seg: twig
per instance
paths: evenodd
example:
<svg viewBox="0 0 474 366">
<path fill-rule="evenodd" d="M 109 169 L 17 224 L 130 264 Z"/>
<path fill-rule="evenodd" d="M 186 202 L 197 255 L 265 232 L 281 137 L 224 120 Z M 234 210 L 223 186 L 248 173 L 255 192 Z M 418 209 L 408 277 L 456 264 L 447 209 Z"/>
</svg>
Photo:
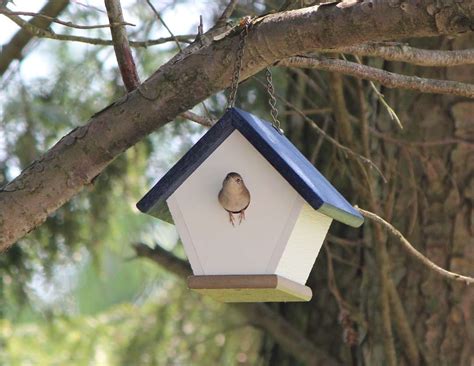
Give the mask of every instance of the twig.
<svg viewBox="0 0 474 366">
<path fill-rule="evenodd" d="M 463 282 L 468 285 L 474 283 L 474 278 L 467 276 L 462 275 L 452 272 L 446 270 L 440 267 L 434 263 L 414 248 L 412 244 L 394 227 L 389 223 L 379 216 L 369 211 L 363 210 L 365 209 L 357 208 L 363 216 L 368 218 L 380 224 L 399 240 L 403 246 L 408 252 L 411 255 L 424 265 L 442 276 L 448 279 Z"/>
<path fill-rule="evenodd" d="M 338 52 L 362 56 L 367 56 L 380 57 L 387 60 L 404 62 L 421 66 L 429 66 L 446 67 L 460 65 L 474 64 L 474 49 L 458 50 L 452 50 L 448 51 L 442 50 L 428 50 L 411 47 L 405 44 L 397 43 L 368 43 L 355 46 L 341 48 L 330 50 L 319 50 L 319 52 L 326 52 L 331 53 Z"/>
<path fill-rule="evenodd" d="M 25 28 L 21 28 L 11 39 L 8 44 L 2 46 L 2 49 L 0 53 L 0 76 L 6 71 L 13 60 L 22 58 L 24 49 L 34 36 Z M 69 2 L 68 0 L 50 0 L 41 8 L 40 12 L 49 16 L 54 17 L 58 16 L 67 6 Z M 37 28 L 47 28 L 51 23 L 50 21 L 40 18 L 34 17 L 27 22 L 23 22 Z"/>
<path fill-rule="evenodd" d="M 407 358 L 409 366 L 416 366 L 420 365 L 420 354 L 417 342 L 409 323 L 405 310 L 393 280 L 391 280 L 387 287 L 392 317 L 395 328 L 403 347 L 403 351 Z"/>
<path fill-rule="evenodd" d="M 60 24 L 69 27 L 79 29 L 89 29 L 108 28 L 112 26 L 120 26 L 118 25 L 127 26 L 135 26 L 135 24 L 130 23 L 126 22 L 109 24 L 89 25 L 80 25 L 73 23 L 69 21 L 64 21 L 48 15 L 41 13 L 30 12 L 22 11 L 12 11 L 6 8 L 4 9 L 0 9 L 0 14 L 8 15 L 27 16 L 42 18 L 54 23 Z"/>
<path fill-rule="evenodd" d="M 357 158 L 355 159 L 360 159 L 363 163 L 367 164 L 372 168 L 376 170 L 379 175 L 380 175 L 384 182 L 386 182 L 386 178 L 376 164 L 370 160 L 363 156 L 355 152 L 346 146 L 343 145 L 329 135 L 310 118 L 308 117 L 300 110 L 293 104 L 281 96 L 279 94 L 275 93 L 276 98 L 280 100 L 295 111 L 299 115 L 308 123 L 310 127 L 316 131 L 322 136 L 345 154 Z M 266 85 L 259 79 L 254 77 L 261 85 Z"/>
<path fill-rule="evenodd" d="M 327 241 L 341 246 L 350 247 L 358 247 L 365 244 L 363 243 L 366 242 L 362 239 L 354 239 L 354 240 L 342 238 L 331 234 L 327 234 Z"/>
<path fill-rule="evenodd" d="M 72 35 L 59 34 L 47 29 L 40 28 L 30 23 L 15 15 L 10 15 L 4 14 L 19 26 L 31 34 L 39 38 L 44 38 L 62 41 L 70 41 L 96 45 L 113 46 L 114 44 L 112 40 Z M 144 41 L 129 41 L 130 46 L 136 48 L 145 48 L 151 46 L 175 41 L 177 39 L 181 42 L 190 43 L 195 36 L 196 35 L 179 35 L 181 36 L 167 37 Z"/>
<path fill-rule="evenodd" d="M 415 90 L 424 93 L 434 93 L 456 95 L 470 98 L 474 98 L 474 85 L 458 82 L 423 78 L 398 74 L 368 66 L 342 60 L 323 58 L 297 56 L 281 60 L 276 64 L 279 66 L 309 68 L 341 73 L 368 80 L 375 81 L 389 88 L 397 88 Z"/>
<path fill-rule="evenodd" d="M 318 108 L 302 109 L 301 111 L 306 114 L 319 114 L 324 115 L 332 112 L 332 108 L 328 107 L 324 107 L 326 108 Z M 282 116 L 286 115 L 289 115 L 296 114 L 296 112 L 291 110 L 285 110 L 278 113 Z"/>
<path fill-rule="evenodd" d="M 368 81 L 371 88 L 375 93 L 380 101 L 387 111 L 391 120 L 394 120 L 397 124 L 400 129 L 403 129 L 403 126 L 398 116 L 394 110 L 388 103 L 385 99 L 384 95 L 381 93 L 372 81 Z M 360 64 L 363 65 L 361 61 L 358 56 L 355 56 L 356 61 Z"/>
<path fill-rule="evenodd" d="M 171 30 L 164 21 L 160 14 L 159 13 L 153 5 L 150 0 L 146 0 L 146 1 L 153 11 L 159 20 L 166 29 L 170 35 L 174 40 L 179 50 L 182 51 L 181 45 L 180 44 L 178 40 L 175 36 Z"/>
<path fill-rule="evenodd" d="M 374 128 L 370 128 L 370 133 L 379 138 L 397 145 L 403 146 L 414 147 L 433 147 L 449 145 L 454 144 L 461 144 L 465 145 L 469 149 L 474 148 L 474 141 L 471 141 L 458 138 L 448 138 L 439 140 L 423 141 L 412 141 L 399 139 L 395 138 L 388 134 L 378 131 Z"/>
<path fill-rule="evenodd" d="M 230 0 L 228 4 L 215 24 L 212 28 L 217 29 L 225 26 L 228 20 L 234 11 L 237 5 L 238 0 Z"/>
<path fill-rule="evenodd" d="M 140 83 L 138 74 L 131 50 L 126 32 L 125 26 L 121 25 L 113 25 L 111 28 L 111 33 L 116 57 L 123 81 L 127 91 L 130 92 L 136 89 Z M 111 24 L 117 24 L 124 23 L 123 15 L 120 3 L 120 0 L 105 0 L 105 4 L 109 20 Z"/>
<path fill-rule="evenodd" d="M 358 342 L 359 335 L 354 328 L 353 321 L 354 316 L 353 313 L 353 307 L 344 300 L 340 292 L 336 282 L 333 265 L 333 255 L 327 245 L 324 245 L 327 257 L 327 265 L 328 287 L 335 299 L 339 309 L 339 318 L 343 332 L 343 339 L 345 343 L 352 347 L 356 345 Z M 360 325 L 367 329 L 367 322 L 359 314 L 359 318 Z"/>
<path fill-rule="evenodd" d="M 186 119 L 193 121 L 206 127 L 210 127 L 216 123 L 216 121 L 209 118 L 198 115 L 195 113 L 191 111 L 187 111 L 182 113 L 181 112 L 180 116 Z"/>
</svg>

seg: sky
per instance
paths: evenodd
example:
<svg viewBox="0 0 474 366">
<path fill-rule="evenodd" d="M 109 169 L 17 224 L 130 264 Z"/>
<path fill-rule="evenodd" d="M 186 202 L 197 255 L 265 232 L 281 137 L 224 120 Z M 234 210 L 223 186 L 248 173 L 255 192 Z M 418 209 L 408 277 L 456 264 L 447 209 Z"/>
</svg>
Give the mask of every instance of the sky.
<svg viewBox="0 0 474 366">
<path fill-rule="evenodd" d="M 203 15 L 203 22 L 205 30 L 212 26 L 212 21 L 211 17 L 216 8 L 216 2 L 211 0 L 189 1 L 180 1 L 176 5 L 174 0 L 151 0 L 155 7 L 160 13 L 166 23 L 175 35 L 184 34 L 193 34 L 197 32 L 197 27 L 199 23 L 199 15 Z M 42 40 L 39 47 L 35 47 L 26 57 L 23 61 L 20 68 L 20 73 L 24 80 L 28 80 L 37 77 L 47 77 L 51 71 L 51 64 L 48 57 L 47 47 L 43 43 L 50 42 L 59 42 L 52 40 Z M 86 6 L 99 15 L 101 24 L 106 24 L 108 21 L 103 0 L 71 0 L 68 11 L 81 10 Z M 0 45 L 6 44 L 19 28 L 16 24 L 4 16 L 0 16 Z M 13 5 L 11 2 L 8 7 L 13 11 L 28 11 L 37 12 L 47 1 L 15 0 Z M 135 24 L 139 24 L 140 20 L 133 16 L 129 9 L 136 2 L 133 0 L 121 0 L 125 21 Z M 157 27 L 156 32 L 152 34 L 152 38 L 167 37 L 169 34 L 164 27 Z M 61 32 L 65 27 L 55 24 L 52 28 L 57 32 Z M 82 35 L 86 35 L 86 30 L 74 30 L 73 34 Z M 64 15 L 57 17 L 62 20 L 68 20 Z M 22 17 L 27 20 L 30 17 Z"/>
<path fill-rule="evenodd" d="M 204 31 L 212 26 L 212 15 L 216 10 L 216 2 L 210 0 L 194 1 L 181 1 L 177 4 L 172 0 L 151 0 L 160 13 L 162 17 L 175 35 L 196 33 L 199 22 L 199 15 L 203 15 Z M 54 62 L 49 55 L 50 50 L 48 46 L 54 42 L 60 42 L 55 40 L 41 39 L 33 42 L 20 65 L 19 72 L 22 79 L 27 82 L 37 78 L 47 78 L 54 69 Z M 72 279 L 79 269 L 78 265 L 65 264 L 64 266 L 59 266 L 61 274 L 59 283 L 63 284 L 58 287 L 58 281 L 48 279 L 39 271 L 34 276 L 31 285 L 37 295 L 46 302 L 54 301 L 58 296 L 62 296 L 74 286 Z M 88 6 L 91 11 L 96 11 L 100 18 L 96 24 L 106 24 L 108 21 L 103 0 L 71 0 L 68 10 L 72 12 L 76 10 L 83 10 L 84 6 Z M 0 45 L 6 45 L 19 28 L 14 22 L 4 16 L 0 15 Z M 22 11 L 35 12 L 39 11 L 46 1 L 16 0 L 8 5 L 11 11 Z M 139 25 L 140 21 L 129 10 L 136 0 L 121 0 L 125 21 Z M 155 27 L 155 31 L 150 38 L 168 37 L 169 34 L 164 27 Z M 117 67 L 113 52 L 109 52 L 104 65 L 112 68 Z M 0 130 L 0 159 L 5 152 L 6 142 L 4 134 Z M 72 42 L 69 44 L 79 52 L 83 52 L 93 45 L 86 45 Z M 12 177 L 20 174 L 20 169 L 13 164 L 10 167 Z M 53 23 L 53 30 L 58 33 L 62 33 L 66 27 Z M 88 35 L 86 30 L 74 30 L 72 34 L 83 35 Z M 1 80 L 0 81 L 0 124 L 2 115 Z M 67 13 L 57 17 L 62 20 L 68 21 Z M 22 17 L 27 21 L 30 17 Z M 12 63 L 10 70 L 15 67 Z M 9 91 L 3 88 L 4 93 Z M 165 45 L 160 47 L 170 47 Z"/>
</svg>

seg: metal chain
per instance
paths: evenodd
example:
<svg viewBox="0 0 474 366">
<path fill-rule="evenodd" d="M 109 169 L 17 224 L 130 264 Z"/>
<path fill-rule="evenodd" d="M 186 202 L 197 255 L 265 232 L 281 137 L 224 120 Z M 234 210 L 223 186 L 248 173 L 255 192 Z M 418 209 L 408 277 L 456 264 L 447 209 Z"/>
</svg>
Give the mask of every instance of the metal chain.
<svg viewBox="0 0 474 366">
<path fill-rule="evenodd" d="M 241 25 L 243 28 L 240 34 L 240 40 L 237 52 L 236 61 L 234 67 L 232 78 L 230 91 L 228 99 L 228 104 L 227 109 L 234 107 L 236 98 L 237 92 L 240 76 L 242 65 L 242 61 L 244 52 L 245 42 L 248 35 L 248 30 L 250 26 L 250 17 L 246 17 L 241 21 Z"/>
<path fill-rule="evenodd" d="M 278 118 L 278 110 L 276 106 L 277 101 L 274 92 L 274 88 L 273 83 L 272 74 L 269 68 L 266 68 L 267 91 L 269 95 L 269 99 L 268 102 L 270 106 L 271 110 L 270 113 L 272 117 L 272 124 L 275 129 L 281 134 L 285 133 L 284 132 L 281 128 L 281 124 Z"/>
</svg>

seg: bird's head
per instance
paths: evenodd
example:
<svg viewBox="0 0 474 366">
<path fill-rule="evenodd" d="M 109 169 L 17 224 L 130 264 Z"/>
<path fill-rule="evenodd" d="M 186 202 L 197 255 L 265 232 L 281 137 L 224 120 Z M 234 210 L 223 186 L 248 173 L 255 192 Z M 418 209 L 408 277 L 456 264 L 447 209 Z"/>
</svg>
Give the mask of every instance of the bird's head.
<svg viewBox="0 0 474 366">
<path fill-rule="evenodd" d="M 231 172 L 226 175 L 226 176 L 223 182 L 223 187 L 227 187 L 231 189 L 239 189 L 245 186 L 242 178 L 241 175 L 235 172 Z"/>
</svg>

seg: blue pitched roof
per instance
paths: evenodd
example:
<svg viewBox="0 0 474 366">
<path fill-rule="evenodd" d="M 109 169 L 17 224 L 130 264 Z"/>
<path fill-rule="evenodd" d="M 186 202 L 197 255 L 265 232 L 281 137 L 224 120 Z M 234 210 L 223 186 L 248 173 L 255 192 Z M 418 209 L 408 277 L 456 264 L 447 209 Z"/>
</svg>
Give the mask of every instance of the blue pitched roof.
<svg viewBox="0 0 474 366">
<path fill-rule="evenodd" d="M 360 213 L 348 203 L 345 199 L 284 135 L 280 134 L 271 124 L 258 118 L 251 114 L 237 108 L 232 108 L 185 154 L 137 204 L 139 210 L 164 220 L 172 222 L 167 206 L 166 201 L 170 196 L 210 155 L 234 130 L 238 130 L 303 198 L 311 206 L 316 210 L 341 222 L 354 227 L 360 226 L 364 220 Z"/>
</svg>

